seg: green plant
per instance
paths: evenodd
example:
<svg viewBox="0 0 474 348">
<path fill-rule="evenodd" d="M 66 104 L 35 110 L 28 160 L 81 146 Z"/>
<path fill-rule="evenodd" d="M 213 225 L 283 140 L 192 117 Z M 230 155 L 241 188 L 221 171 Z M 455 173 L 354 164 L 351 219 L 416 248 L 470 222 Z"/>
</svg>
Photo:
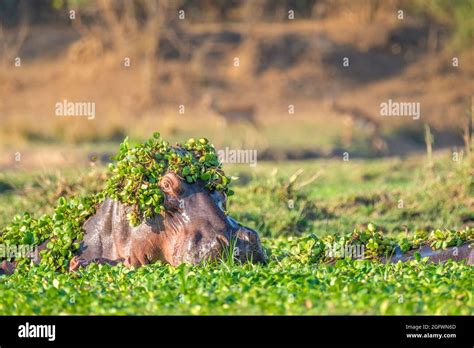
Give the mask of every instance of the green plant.
<svg viewBox="0 0 474 348">
<path fill-rule="evenodd" d="M 44 215 L 37 219 L 26 213 L 14 217 L 12 222 L 4 228 L 0 234 L 0 243 L 7 245 L 17 245 L 21 244 L 38 245 L 48 240 L 46 249 L 41 251 L 41 263 L 58 270 L 66 270 L 70 259 L 78 248 L 83 236 L 82 225 L 87 218 L 94 214 L 98 205 L 108 196 L 132 207 L 132 212 L 127 216 L 132 225 L 137 225 L 147 218 L 164 212 L 163 201 L 164 195 L 159 185 L 162 176 L 168 172 L 173 172 L 189 183 L 193 183 L 199 180 L 203 181 L 208 190 L 219 190 L 229 195 L 233 193 L 229 186 L 231 179 L 224 175 L 214 147 L 204 137 L 196 141 L 190 138 L 183 146 L 171 147 L 168 142 L 160 139 L 159 133 L 155 133 L 152 138 L 134 147 L 130 146 L 128 139 L 123 140 L 116 158 L 117 162 L 108 166 L 112 175 L 108 180 L 105 189 L 95 194 L 70 198 L 60 197 L 52 215 Z M 25 257 L 17 260 L 20 266 L 31 262 L 29 258 Z"/>
<path fill-rule="evenodd" d="M 10 224 L 4 228 L 0 234 L 0 244 L 11 245 L 39 245 L 47 241 L 46 248 L 40 252 L 41 256 L 41 263 L 49 267 L 63 271 L 67 269 L 69 261 L 72 257 L 74 252 L 79 248 L 79 244 L 83 237 L 82 225 L 85 220 L 94 213 L 98 203 L 103 200 L 103 194 L 99 194 L 86 197 L 79 197 L 66 200 L 63 196 L 58 200 L 57 205 L 52 215 L 44 215 L 37 219 L 33 218 L 28 212 L 15 216 Z M 17 258 L 19 266 L 31 264 L 31 260 L 27 257 Z"/>
<path fill-rule="evenodd" d="M 445 249 L 452 246 L 459 246 L 467 239 L 472 239 L 473 235 L 473 229 L 467 229 L 460 231 L 451 231 L 447 229 L 443 231 L 439 229 L 432 231 L 429 236 L 429 240 L 430 244 L 433 249 Z"/>
<path fill-rule="evenodd" d="M 416 0 L 414 4 L 415 9 L 422 12 L 435 19 L 435 20 L 451 27 L 453 34 L 452 44 L 455 48 L 460 49 L 469 47 L 472 43 L 474 36 L 474 24 L 472 19 L 474 12 L 474 3 L 470 0 L 459 0 L 455 1 L 443 0 Z"/>
<path fill-rule="evenodd" d="M 451 261 L 441 264 L 427 263 L 422 260 L 389 264 L 364 260 L 338 260 L 330 264 L 319 263 L 308 254 L 310 249 L 316 250 L 318 246 L 314 238 L 277 238 L 265 240 L 265 245 L 272 253 L 267 266 L 235 263 L 231 265 L 221 262 L 175 267 L 161 263 L 151 264 L 135 270 L 127 269 L 122 265 L 114 266 L 93 264 L 75 273 L 58 273 L 43 265 L 32 268 L 27 272 L 17 272 L 10 276 L 0 276 L 0 312 L 5 315 L 247 315 L 257 314 L 278 315 L 342 315 L 346 314 L 405 315 L 473 315 L 472 279 L 474 270 L 472 266 Z"/>
<path fill-rule="evenodd" d="M 364 251 L 360 258 L 368 260 L 376 261 L 386 257 L 389 257 L 395 253 L 395 249 L 399 246 L 403 254 L 409 250 L 417 249 L 423 245 L 430 245 L 433 250 L 454 246 L 458 246 L 474 240 L 474 228 L 467 227 L 462 230 L 447 230 L 443 231 L 437 230 L 433 231 L 429 234 L 425 231 L 418 230 L 414 234 L 407 237 L 405 233 L 398 236 L 389 236 L 377 230 L 377 227 L 373 223 L 369 223 L 365 228 L 357 228 L 352 232 L 340 235 L 327 235 L 320 238 L 314 234 L 294 240 L 290 238 L 290 251 L 292 256 L 303 263 L 308 261 L 322 263 L 331 263 L 336 261 L 337 259 L 344 258 L 343 250 L 354 250 L 347 248 L 358 247 L 364 247 L 360 249 Z"/>
<path fill-rule="evenodd" d="M 118 266 L 92 264 L 74 273 L 59 272 L 53 267 L 41 264 L 10 276 L 0 276 L 0 313 L 7 315 L 251 315 L 259 314 L 278 315 L 473 315 L 474 295 L 472 291 L 473 267 L 462 262 L 448 261 L 442 264 L 428 263 L 422 259 L 393 264 L 364 259 L 360 260 L 329 258 L 326 253 L 327 243 L 356 240 L 367 243 L 369 239 L 379 240 L 379 234 L 408 251 L 430 243 L 430 234 L 439 226 L 450 226 L 449 231 L 465 241 L 473 239 L 472 219 L 464 223 L 459 219 L 463 212 L 471 212 L 472 185 L 468 170 L 453 168 L 450 154 L 434 152 L 433 158 L 438 179 L 425 176 L 421 156 L 407 157 L 403 161 L 386 158 L 374 160 L 351 160 L 350 167 L 341 161 L 327 159 L 299 162 L 281 162 L 278 178 L 270 174 L 276 163 L 262 161 L 257 167 L 227 166 L 225 171 L 241 177 L 229 207 L 241 223 L 253 225 L 262 235 L 262 241 L 269 257 L 267 265 L 241 264 L 233 260 L 231 253 L 220 262 L 174 267 L 159 262 L 135 269 Z M 56 191 L 58 182 L 67 182 L 67 195 L 88 197 L 102 191 L 106 179 L 105 175 L 97 175 L 106 169 L 96 165 L 92 173 L 89 168 L 81 175 L 76 169 L 64 169 L 59 177 L 51 174 L 43 187 L 41 172 L 1 171 L 0 179 L 14 188 L 0 195 L 0 225 L 5 226 L 15 212 L 25 210 L 46 213 L 46 220 L 52 219 L 58 195 L 49 193 Z M 290 176 L 301 167 L 310 174 L 325 169 L 317 181 L 302 188 L 294 187 L 288 196 L 284 188 Z M 34 218 L 20 215 L 17 219 L 26 225 L 25 230 L 38 230 Z M 368 204 L 373 206 L 374 214 L 369 216 L 358 210 Z M 257 171 L 255 179 L 248 182 L 242 170 Z M 404 209 L 396 209 L 399 198 L 404 198 Z M 14 235 L 31 242 L 31 234 Z M 371 227 L 363 225 L 354 230 L 363 221 L 374 221 Z M 471 226 L 460 230 L 453 227 L 471 223 Z M 295 209 L 289 209 L 288 202 L 292 198 Z M 404 217 L 404 211 L 418 213 Z M 370 179 L 358 181 L 369 173 Z M 64 262 L 64 258 L 58 255 L 58 263 Z M 49 221 L 42 229 L 48 231 Z"/>
<path fill-rule="evenodd" d="M 164 195 L 159 185 L 162 176 L 168 172 L 173 172 L 190 184 L 200 180 L 204 182 L 208 190 L 218 190 L 224 192 L 229 196 L 234 192 L 229 187 L 232 178 L 225 176 L 214 147 L 204 138 L 197 140 L 191 138 L 185 144 L 174 147 L 170 146 L 168 142 L 160 139 L 160 133 L 154 133 L 153 137 L 143 143 L 133 147 L 129 143 L 127 138 L 120 146 L 119 153 L 114 158 L 117 162 L 108 166 L 112 175 L 108 181 L 104 192 L 110 197 L 130 206 L 132 210 L 129 214 L 128 218 L 132 225 L 136 226 L 142 221 L 156 214 L 162 213 L 164 209 L 163 203 Z"/>
</svg>

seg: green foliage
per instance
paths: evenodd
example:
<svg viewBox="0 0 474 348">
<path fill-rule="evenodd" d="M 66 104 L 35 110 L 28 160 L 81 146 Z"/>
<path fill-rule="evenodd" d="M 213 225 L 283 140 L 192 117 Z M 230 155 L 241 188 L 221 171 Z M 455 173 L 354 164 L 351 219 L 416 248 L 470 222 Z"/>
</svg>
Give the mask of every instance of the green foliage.
<svg viewBox="0 0 474 348">
<path fill-rule="evenodd" d="M 345 162 L 328 160 L 297 162 L 286 162 L 280 167 L 279 176 L 268 175 L 276 164 L 261 162 L 255 169 L 257 178 L 246 183 L 246 175 L 228 166 L 225 171 L 240 176 L 235 195 L 229 203 L 233 216 L 263 233 L 262 240 L 270 261 L 266 266 L 235 263 L 230 250 L 218 264 L 206 263 L 195 266 L 185 265 L 176 268 L 160 263 L 145 266 L 134 270 L 123 267 L 93 264 L 74 273 L 57 272 L 55 268 L 44 264 L 7 276 L 0 276 L 0 312 L 6 315 L 119 314 L 152 315 L 166 314 L 213 315 L 242 314 L 356 315 L 361 314 L 414 315 L 473 315 L 474 299 L 472 291 L 473 267 L 460 262 L 449 261 L 442 264 L 426 263 L 424 259 L 390 264 L 376 261 L 397 244 L 405 252 L 427 244 L 435 248 L 447 241 L 452 246 L 473 239 L 472 219 L 461 223 L 460 214 L 472 211 L 469 172 L 459 171 L 452 165 L 451 153 L 433 155 L 436 178 L 426 176 L 419 156 L 402 160 L 384 159 Z M 93 196 L 104 187 L 106 177 L 95 172 L 102 170 L 96 166 L 93 176 L 77 174 L 77 169 L 61 172 L 68 184 L 64 186 L 62 177 L 48 176 L 46 185 L 37 172 L 0 172 L 0 179 L 13 187 L 0 195 L 0 224 L 5 224 L 16 211 L 28 210 L 47 214 L 42 229 L 52 234 L 54 203 L 59 195 L 45 195 L 48 191 L 66 192 L 71 196 Z M 329 241 L 339 243 L 370 243 L 373 260 L 356 260 L 331 258 L 326 253 Z M 291 186 L 287 178 L 300 167 L 310 174 L 325 170 L 312 185 L 300 186 L 298 180 Z M 18 217 L 17 230 L 40 231 L 37 220 L 28 215 Z M 43 231 L 36 234 L 14 233 L 17 239 L 38 242 Z M 399 198 L 404 199 L 404 209 L 396 208 Z M 294 209 L 287 206 L 290 199 L 294 199 Z M 448 226 L 449 230 L 439 229 L 429 226 Z M 325 231 L 327 223 L 333 223 L 332 228 Z M 405 224 L 411 233 L 402 232 Z M 59 257 L 58 264 L 67 258 Z"/>
<path fill-rule="evenodd" d="M 75 251 L 79 248 L 79 244 L 83 237 L 82 225 L 86 219 L 94 213 L 97 205 L 103 199 L 103 195 L 99 194 L 86 197 L 72 198 L 68 200 L 62 197 L 58 200 L 57 205 L 52 215 L 44 215 L 37 219 L 33 218 L 28 212 L 15 216 L 12 222 L 4 228 L 0 234 L 0 244 L 11 245 L 39 245 L 49 239 L 45 249 L 40 252 L 41 256 L 41 263 L 53 269 L 63 271 L 67 270 L 67 266 Z M 25 265 L 29 265 L 32 261 L 27 257 L 16 259 L 20 266 Z"/>
<path fill-rule="evenodd" d="M 63 8 L 67 6 L 76 8 L 82 6 L 86 5 L 89 1 L 90 0 L 52 0 L 50 5 L 53 9 L 57 10 L 61 10 Z"/>
<path fill-rule="evenodd" d="M 7 245 L 38 245 L 49 239 L 47 246 L 41 253 L 41 263 L 53 269 L 64 271 L 83 238 L 82 225 L 88 217 L 94 214 L 98 204 L 108 196 L 132 207 L 132 211 L 128 217 L 131 224 L 137 225 L 146 218 L 164 212 L 163 201 L 164 195 L 158 183 L 166 172 L 174 172 L 189 183 L 202 180 L 208 190 L 219 190 L 229 195 L 233 193 L 229 188 L 231 179 L 224 175 L 214 148 L 206 139 L 202 138 L 197 141 L 190 139 L 182 146 L 172 147 L 165 141 L 160 139 L 159 133 L 155 133 L 152 138 L 132 148 L 126 139 L 120 146 L 120 150 L 116 157 L 117 163 L 110 165 L 111 176 L 107 182 L 105 189 L 95 194 L 67 199 L 60 197 L 52 215 L 44 215 L 37 219 L 33 218 L 28 212 L 15 216 L 12 222 L 0 232 L 0 243 Z M 21 264 L 31 263 L 29 258 L 17 260 Z"/>
<path fill-rule="evenodd" d="M 444 231 L 437 230 L 433 231 L 429 234 L 425 231 L 418 230 L 413 235 L 400 234 L 397 236 L 389 236 L 380 231 L 374 224 L 370 223 L 364 228 L 357 228 L 352 232 L 341 235 L 328 235 L 320 237 L 314 234 L 304 237 L 296 239 L 289 238 L 290 250 L 290 255 L 301 262 L 322 263 L 331 263 L 341 258 L 338 254 L 347 247 L 361 246 L 363 251 L 361 258 L 368 260 L 380 261 L 384 258 L 392 256 L 395 252 L 395 248 L 399 247 L 404 254 L 409 250 L 417 249 L 424 245 L 430 245 L 433 250 L 442 249 L 452 246 L 459 246 L 467 242 L 474 241 L 474 228 L 467 227 L 461 231 L 447 229 Z"/>
<path fill-rule="evenodd" d="M 43 266 L 35 267 L 26 272 L 0 278 L 0 312 L 6 315 L 62 315 L 66 314 L 97 315 L 159 315 L 168 314 L 201 315 L 258 314 L 281 315 L 369 314 L 384 315 L 473 315 L 472 281 L 474 274 L 473 268 L 462 263 L 449 261 L 443 264 L 430 264 L 423 260 L 392 264 L 387 264 L 365 260 L 339 260 L 330 265 L 317 263 L 315 259 L 305 258 L 295 250 L 300 243 L 302 248 L 311 240 L 276 238 L 265 241 L 270 255 L 268 266 L 234 263 L 231 268 L 226 262 L 193 266 L 185 264 L 175 268 L 169 265 L 159 263 L 145 266 L 135 270 L 128 269 L 121 265 L 113 266 L 93 264 L 73 274 L 56 273 Z"/>
<path fill-rule="evenodd" d="M 428 14 L 440 22 L 451 26 L 453 31 L 453 46 L 457 48 L 468 48 L 473 43 L 474 37 L 474 22 L 473 18 L 474 14 L 474 2 L 471 0 L 458 0 L 454 1 L 448 0 L 417 0 L 415 3 L 415 8 Z"/>
<path fill-rule="evenodd" d="M 448 229 L 443 230 L 437 229 L 431 232 L 429 236 L 429 242 L 433 250 L 434 249 L 446 249 L 447 247 L 458 246 L 462 245 L 466 241 L 470 240 L 474 240 L 474 228 L 465 228 L 464 230 L 458 231 L 451 231 Z"/>
<path fill-rule="evenodd" d="M 213 145 L 209 144 L 208 139 L 202 138 L 197 141 L 191 137 L 183 146 L 171 147 L 168 142 L 160 139 L 160 133 L 155 133 L 152 138 L 134 147 L 130 146 L 127 138 L 120 146 L 119 152 L 115 158 L 118 162 L 109 165 L 112 176 L 108 181 L 104 192 L 108 196 L 132 207 L 128 217 L 132 225 L 136 226 L 142 221 L 154 215 L 164 211 L 164 194 L 159 185 L 162 176 L 168 172 L 172 172 L 176 174 L 188 183 L 193 183 L 199 180 L 204 182 L 208 190 L 219 190 L 229 195 L 233 193 L 229 188 L 231 179 L 225 176 Z"/>
</svg>

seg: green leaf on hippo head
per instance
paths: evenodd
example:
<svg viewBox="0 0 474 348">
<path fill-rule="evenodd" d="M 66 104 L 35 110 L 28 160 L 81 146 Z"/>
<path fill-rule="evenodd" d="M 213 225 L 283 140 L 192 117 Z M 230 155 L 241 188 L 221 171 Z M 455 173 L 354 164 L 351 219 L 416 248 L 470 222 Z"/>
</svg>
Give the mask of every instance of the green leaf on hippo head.
<svg viewBox="0 0 474 348">
<path fill-rule="evenodd" d="M 202 173 L 200 177 L 200 179 L 204 181 L 208 181 L 209 180 L 211 176 L 209 172 L 204 172 L 206 173 Z"/>
</svg>

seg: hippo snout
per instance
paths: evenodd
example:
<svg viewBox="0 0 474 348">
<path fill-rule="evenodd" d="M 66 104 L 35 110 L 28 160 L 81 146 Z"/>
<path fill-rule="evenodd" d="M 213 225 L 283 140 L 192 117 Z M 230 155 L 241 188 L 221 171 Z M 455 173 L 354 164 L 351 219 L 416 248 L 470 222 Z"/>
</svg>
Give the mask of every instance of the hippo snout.
<svg viewBox="0 0 474 348">
<path fill-rule="evenodd" d="M 200 232 L 194 234 L 194 238 L 189 238 L 181 247 L 176 249 L 175 258 L 176 264 L 183 263 L 197 264 L 205 260 L 218 260 L 226 257 L 226 255 L 233 255 L 234 259 L 241 262 L 266 263 L 266 256 L 257 232 L 247 227 L 239 225 L 236 229 L 231 227 L 226 233 L 211 234 L 204 237 Z"/>
<path fill-rule="evenodd" d="M 221 234 L 216 234 L 205 236 L 198 231 L 192 238 L 188 238 L 182 245 L 178 245 L 175 249 L 175 253 L 174 256 L 176 264 L 184 263 L 197 264 L 205 260 L 216 260 L 220 258 L 223 253 L 224 249 L 228 247 L 229 241 L 227 237 Z"/>
<path fill-rule="evenodd" d="M 234 257 L 242 262 L 246 262 L 261 263 L 265 264 L 267 259 L 259 237 L 257 232 L 247 227 L 243 226 L 239 226 L 239 228 L 234 232 L 233 237 L 235 241 L 234 253 Z"/>
</svg>

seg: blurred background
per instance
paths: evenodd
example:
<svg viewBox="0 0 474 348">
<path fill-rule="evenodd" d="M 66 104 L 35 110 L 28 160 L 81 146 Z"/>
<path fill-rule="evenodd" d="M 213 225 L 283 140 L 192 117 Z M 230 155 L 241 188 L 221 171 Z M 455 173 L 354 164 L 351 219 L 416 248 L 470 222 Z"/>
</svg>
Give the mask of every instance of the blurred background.
<svg viewBox="0 0 474 348">
<path fill-rule="evenodd" d="M 338 157 L 347 150 L 353 157 L 401 156 L 425 150 L 425 124 L 435 138 L 434 149 L 464 147 L 472 114 L 474 62 L 474 0 L 274 0 L 239 1 L 235 0 L 118 1 L 98 0 L 0 0 L 0 169 L 20 166 L 17 153 L 21 153 L 21 168 L 59 166 L 90 161 L 90 153 L 97 153 L 104 162 L 125 136 L 140 140 L 157 131 L 172 142 L 203 136 L 209 137 L 217 147 L 250 148 L 259 150 L 258 161 Z M 389 100 L 421 103 L 421 117 L 380 117 L 380 104 Z M 96 118 L 55 116 L 55 104 L 64 102 L 94 102 L 96 109 Z M 349 67 L 342 66 L 345 57 L 349 58 Z"/>
</svg>

